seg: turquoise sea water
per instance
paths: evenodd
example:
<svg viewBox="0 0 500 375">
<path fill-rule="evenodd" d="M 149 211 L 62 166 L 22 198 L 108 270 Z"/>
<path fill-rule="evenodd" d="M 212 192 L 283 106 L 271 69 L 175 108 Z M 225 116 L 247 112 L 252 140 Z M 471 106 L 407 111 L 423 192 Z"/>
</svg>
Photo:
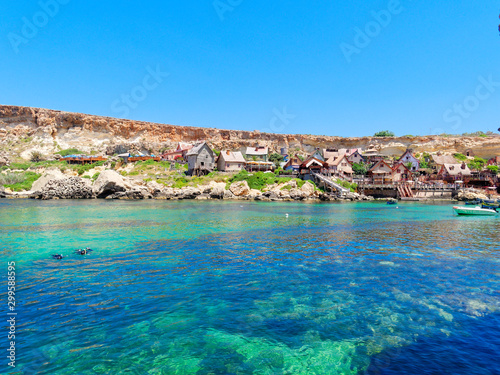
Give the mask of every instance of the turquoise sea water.
<svg viewBox="0 0 500 375">
<path fill-rule="evenodd" d="M 6 286 L 7 261 L 16 261 L 17 285 L 16 369 L 7 368 L 7 359 L 0 360 L 0 373 L 41 374 L 499 374 L 500 330 L 500 217 L 454 217 L 450 204 L 434 205 L 407 203 L 395 207 L 379 203 L 323 204 L 231 202 L 103 201 L 43 201 L 1 200 L 0 205 L 1 258 Z M 2 319 L 6 321 L 7 289 L 0 289 Z M 72 249 L 88 246 L 95 250 L 86 257 L 73 254 Z M 0 349 L 5 353 L 8 343 L 6 326 L 0 340 Z M 51 254 L 67 255 L 63 260 L 53 260 Z"/>
</svg>

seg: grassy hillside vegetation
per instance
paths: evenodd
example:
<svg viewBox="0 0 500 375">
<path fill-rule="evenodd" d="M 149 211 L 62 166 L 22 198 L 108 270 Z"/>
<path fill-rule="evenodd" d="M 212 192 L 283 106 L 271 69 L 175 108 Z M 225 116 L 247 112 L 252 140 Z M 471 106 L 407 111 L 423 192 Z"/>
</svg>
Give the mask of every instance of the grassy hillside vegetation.
<svg viewBox="0 0 500 375">
<path fill-rule="evenodd" d="M 256 172 L 252 173 L 243 170 L 228 180 L 229 184 L 236 182 L 242 181 L 246 181 L 251 189 L 261 190 L 262 191 L 265 186 L 275 184 L 284 183 L 288 182 L 292 180 L 296 180 L 299 188 L 306 183 L 305 181 L 298 179 L 278 177 L 273 173 Z"/>
<path fill-rule="evenodd" d="M 0 184 L 7 188 L 9 188 L 13 191 L 21 191 L 25 190 L 27 191 L 31 189 L 32 185 L 40 176 L 39 174 L 32 172 L 20 172 L 16 173 L 14 172 L 10 172 L 5 174 L 0 174 Z"/>
</svg>

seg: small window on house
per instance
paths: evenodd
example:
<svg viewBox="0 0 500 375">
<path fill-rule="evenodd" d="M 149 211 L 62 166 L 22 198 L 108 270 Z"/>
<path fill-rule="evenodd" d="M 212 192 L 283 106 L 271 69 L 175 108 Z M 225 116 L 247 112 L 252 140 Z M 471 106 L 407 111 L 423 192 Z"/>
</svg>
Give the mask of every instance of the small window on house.
<svg viewBox="0 0 500 375">
<path fill-rule="evenodd" d="M 204 166 L 204 162 L 201 162 L 201 166 Z"/>
</svg>

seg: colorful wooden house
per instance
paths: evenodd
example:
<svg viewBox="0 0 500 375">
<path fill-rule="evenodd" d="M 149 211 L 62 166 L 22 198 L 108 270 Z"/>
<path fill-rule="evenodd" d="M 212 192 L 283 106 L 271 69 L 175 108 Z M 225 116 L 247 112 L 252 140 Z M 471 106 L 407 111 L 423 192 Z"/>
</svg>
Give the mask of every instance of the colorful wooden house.
<svg viewBox="0 0 500 375">
<path fill-rule="evenodd" d="M 327 162 L 329 166 L 329 170 L 333 173 L 335 174 L 346 175 L 350 177 L 353 175 L 353 171 L 352 166 L 345 154 L 340 157 L 339 157 L 331 163 Z"/>
<path fill-rule="evenodd" d="M 209 173 L 214 170 L 215 162 L 215 155 L 212 149 L 208 146 L 206 142 L 202 143 L 191 148 L 186 155 L 188 162 L 188 174 L 193 175 L 204 175 Z"/>
<path fill-rule="evenodd" d="M 313 178 L 312 173 L 326 173 L 329 167 L 327 163 L 319 159 L 313 157 L 309 157 L 309 158 L 300 164 L 299 170 L 299 174 L 303 180 L 312 180 Z"/>
<path fill-rule="evenodd" d="M 388 163 L 383 160 L 379 160 L 368 170 L 368 175 L 372 177 L 374 184 L 392 184 L 392 176 L 393 172 L 392 168 Z"/>
<path fill-rule="evenodd" d="M 357 149 L 353 152 L 348 156 L 347 155 L 347 160 L 352 164 L 356 163 L 360 164 L 361 163 L 365 163 L 365 159 Z"/>
<path fill-rule="evenodd" d="M 413 172 L 415 172 L 419 170 L 420 166 L 420 161 L 412 154 L 412 150 L 409 149 L 405 151 L 405 152 L 398 160 L 398 162 L 405 163 L 403 164 L 407 165 L 411 164 L 411 168 L 408 168 Z"/>
<path fill-rule="evenodd" d="M 500 166 L 500 156 L 495 156 L 497 157 L 494 157 L 488 160 L 487 166 L 488 165 L 493 165 Z"/>
<path fill-rule="evenodd" d="M 456 163 L 454 164 L 444 164 L 441 168 L 438 173 L 438 177 L 446 181 L 452 181 L 461 180 L 465 177 L 473 175 L 469 168 L 465 162 L 461 164 Z"/>
<path fill-rule="evenodd" d="M 302 161 L 297 157 L 290 157 L 283 167 L 283 169 L 289 171 L 298 172 L 302 163 Z"/>
<path fill-rule="evenodd" d="M 216 164 L 219 171 L 229 172 L 230 171 L 239 171 L 245 168 L 246 162 L 241 152 L 235 152 L 227 150 L 225 151 L 221 151 L 220 155 L 218 156 Z"/>
<path fill-rule="evenodd" d="M 187 160 L 187 154 L 193 147 L 193 145 L 188 143 L 183 142 L 179 142 L 176 149 L 173 151 L 167 152 L 163 154 L 161 156 L 163 160 L 175 160 L 179 158 L 182 158 L 183 160 Z"/>
<path fill-rule="evenodd" d="M 245 152 L 245 156 L 247 161 L 257 161 L 268 162 L 269 148 L 267 147 L 261 146 L 258 146 L 254 147 L 247 147 Z"/>
<path fill-rule="evenodd" d="M 392 169 L 392 175 L 391 173 L 392 180 L 393 182 L 410 181 L 412 180 L 413 175 L 411 171 L 406 165 L 406 164 L 400 161 L 400 162 L 396 163 Z"/>
</svg>

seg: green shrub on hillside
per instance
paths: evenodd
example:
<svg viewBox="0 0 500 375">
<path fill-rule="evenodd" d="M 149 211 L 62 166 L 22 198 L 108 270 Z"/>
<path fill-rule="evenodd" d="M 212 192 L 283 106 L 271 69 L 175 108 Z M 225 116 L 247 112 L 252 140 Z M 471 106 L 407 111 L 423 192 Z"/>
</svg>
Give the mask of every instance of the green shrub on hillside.
<svg viewBox="0 0 500 375">
<path fill-rule="evenodd" d="M 396 135 L 392 132 L 387 130 L 383 131 L 381 131 L 374 134 L 374 137 L 393 137 Z"/>
<path fill-rule="evenodd" d="M 343 180 L 337 179 L 336 183 L 347 189 L 350 189 L 351 192 L 356 192 L 357 190 L 358 185 L 355 183 L 351 183 L 347 181 Z"/>
<path fill-rule="evenodd" d="M 474 157 L 474 159 L 468 163 L 468 165 L 470 169 L 479 171 L 483 170 L 487 162 L 488 161 L 479 157 Z"/>
<path fill-rule="evenodd" d="M 488 170 L 494 174 L 498 174 L 499 170 L 499 167 L 495 165 L 490 165 L 486 167 Z"/>
<path fill-rule="evenodd" d="M 188 185 L 189 184 L 189 180 L 185 177 L 180 177 L 175 180 L 172 186 L 174 188 L 182 188 Z"/>
<path fill-rule="evenodd" d="M 461 153 L 456 153 L 452 156 L 456 157 L 454 158 L 460 161 L 463 161 L 467 160 L 467 157 Z"/>
<path fill-rule="evenodd" d="M 75 155 L 84 154 L 84 153 L 75 148 L 69 148 L 71 149 L 62 150 L 56 153 L 64 157 L 70 155 Z"/>
</svg>

